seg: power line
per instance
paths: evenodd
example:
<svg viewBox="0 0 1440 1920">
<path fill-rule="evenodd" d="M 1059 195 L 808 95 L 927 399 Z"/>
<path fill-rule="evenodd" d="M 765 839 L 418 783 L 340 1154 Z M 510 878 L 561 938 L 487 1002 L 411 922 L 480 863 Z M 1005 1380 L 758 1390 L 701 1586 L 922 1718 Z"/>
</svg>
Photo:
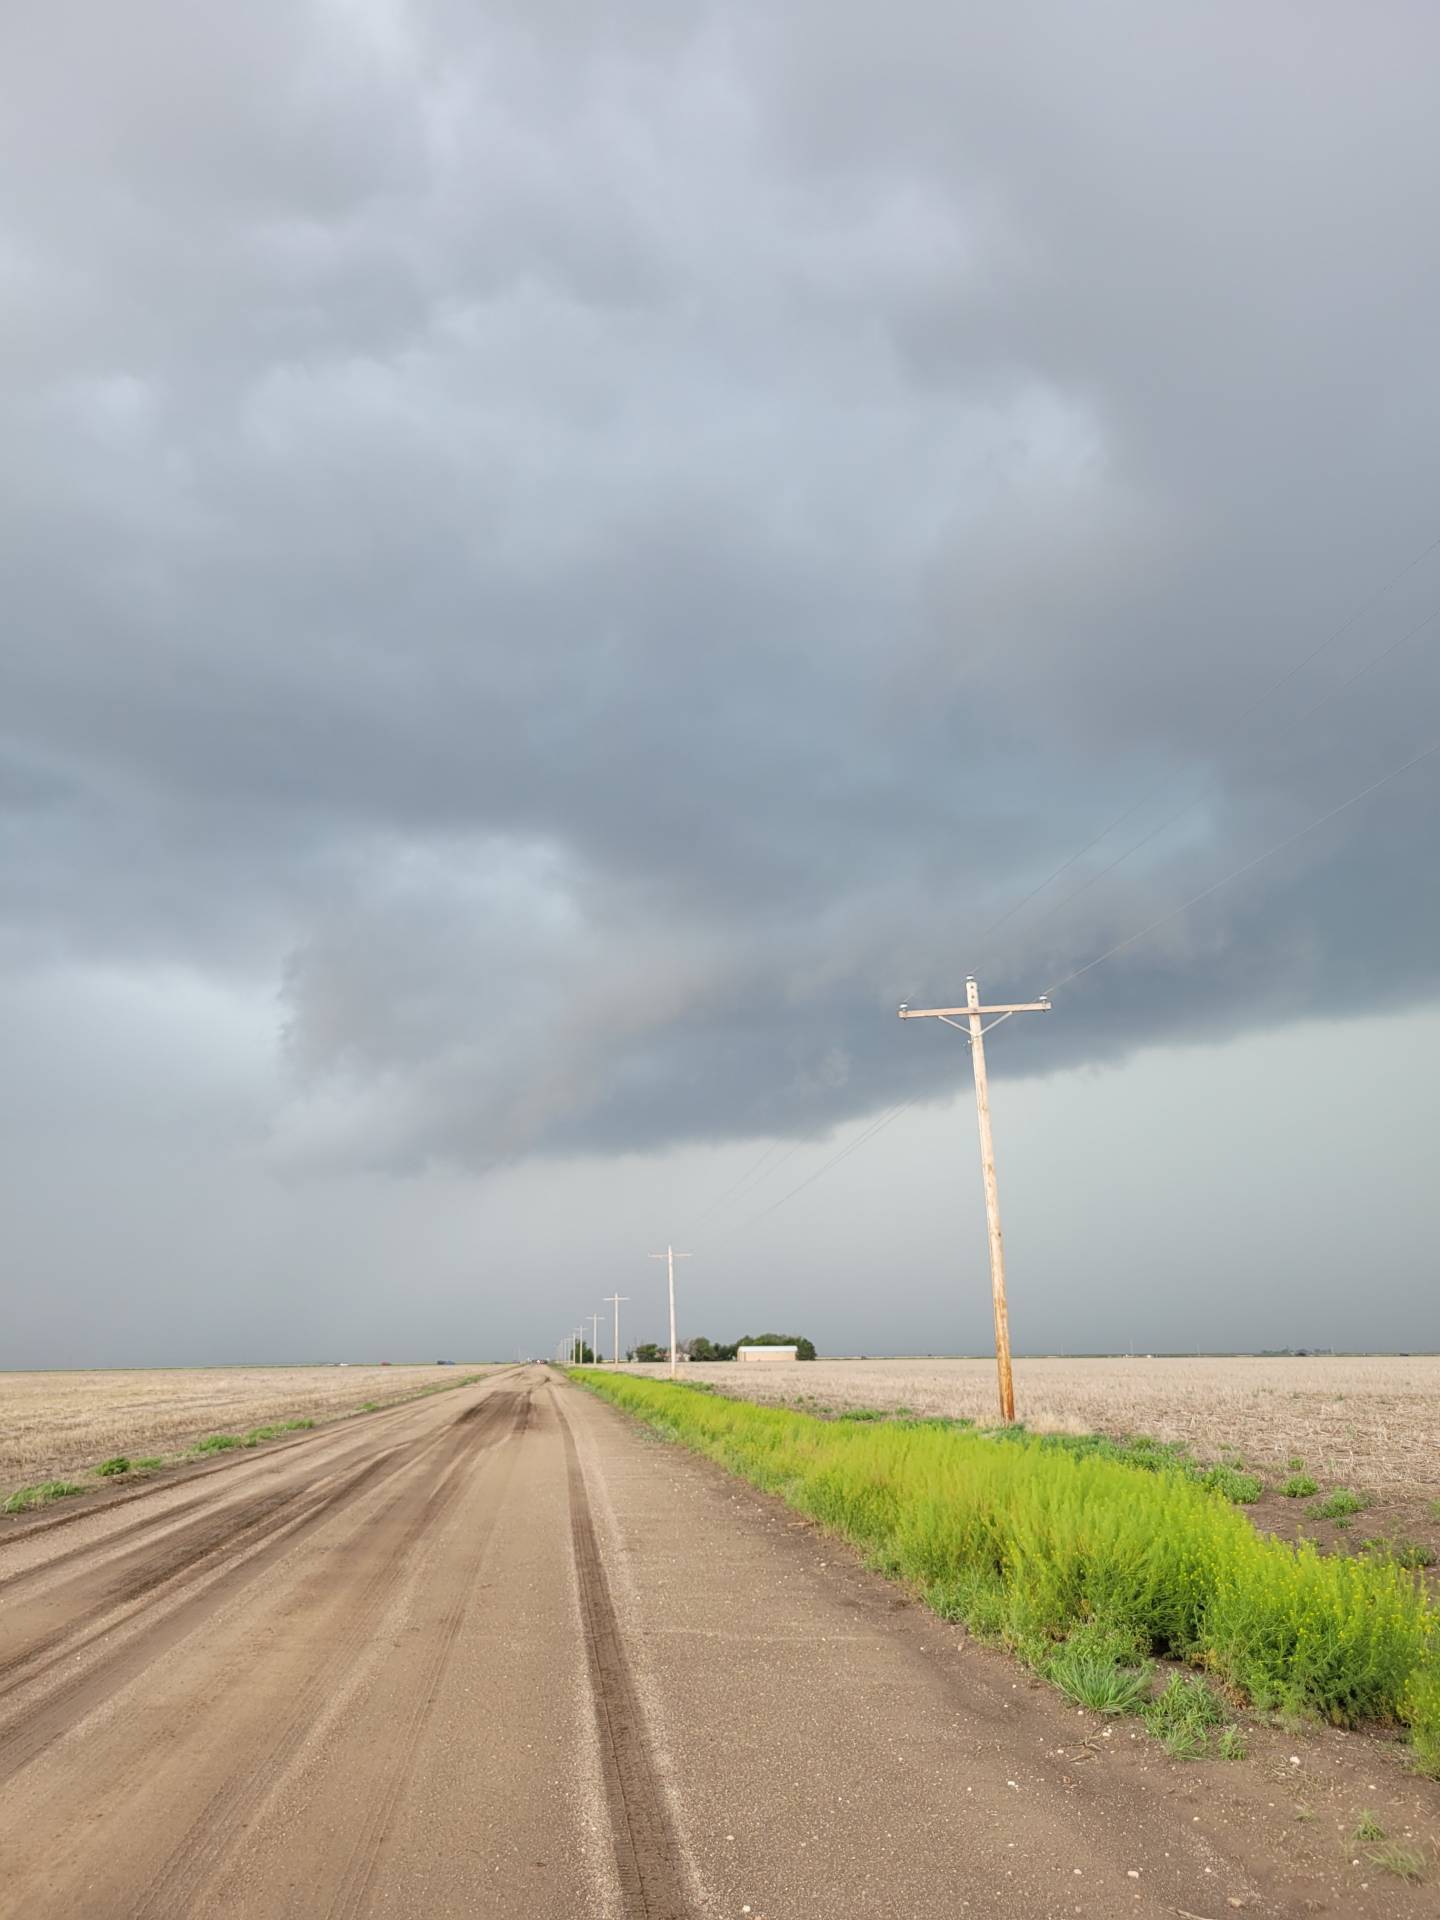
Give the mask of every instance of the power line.
<svg viewBox="0 0 1440 1920">
<path fill-rule="evenodd" d="M 1263 688 L 1230 722 L 1211 749 L 1212 754 L 1228 742 L 1247 719 L 1354 627 L 1356 623 L 1440 547 L 1439 534 L 1408 562 L 1381 582 L 1380 586 L 1312 649 Z M 995 919 L 976 938 L 977 953 L 996 931 L 1172 784 L 1168 774 L 1125 809 L 1101 831 L 1061 862 L 1049 875 Z"/>
<path fill-rule="evenodd" d="M 918 1095 L 892 1106 L 876 1120 L 865 1124 L 859 1133 L 787 1193 L 730 1231 L 734 1233 L 744 1232 L 782 1207 L 837 1165 L 875 1137 L 917 1102 Z"/>
<path fill-rule="evenodd" d="M 775 1141 L 768 1146 L 757 1161 L 752 1164 L 740 1178 L 713 1200 L 693 1218 L 695 1224 L 704 1219 L 750 1183 L 779 1148 L 779 1142 Z"/>
<path fill-rule="evenodd" d="M 1202 804 L 1207 796 L 1203 792 L 1170 814 L 1141 838 L 1066 894 L 1031 926 L 1032 933 L 1047 924 L 1067 906 Z M 1377 667 L 1426 628 L 1433 625 L 1440 614 L 1433 610 L 1426 616 L 1334 686 L 1323 691 L 1307 705 L 1292 715 L 1283 731 L 1290 731 L 1327 701 L 1334 698 Z"/>
<path fill-rule="evenodd" d="M 773 1178 L 806 1143 L 803 1138 L 794 1142 L 762 1173 L 759 1169 L 780 1144 L 774 1143 L 751 1170 L 751 1174 L 759 1176 L 751 1180 L 749 1175 L 725 1190 L 718 1199 L 710 1203 L 692 1219 L 692 1226 L 705 1219 L 726 1200 L 737 1197 L 748 1181 L 747 1194 L 751 1194 L 768 1180 Z"/>
<path fill-rule="evenodd" d="M 1328 810 L 1209 885 L 1178 906 L 1169 910 L 1044 990 L 1041 998 L 1060 991 L 1127 948 L 1305 837 L 1414 767 L 1440 753 L 1439 740 Z"/>
</svg>

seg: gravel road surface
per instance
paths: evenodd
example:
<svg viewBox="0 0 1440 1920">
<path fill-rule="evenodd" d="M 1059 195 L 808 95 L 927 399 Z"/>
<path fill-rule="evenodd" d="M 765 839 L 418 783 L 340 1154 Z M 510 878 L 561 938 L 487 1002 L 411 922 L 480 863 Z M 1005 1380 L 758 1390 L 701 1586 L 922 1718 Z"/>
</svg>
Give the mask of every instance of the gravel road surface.
<svg viewBox="0 0 1440 1920">
<path fill-rule="evenodd" d="M 482 1382 L 87 1505 L 24 1518 L 0 1532 L 0 1912 L 29 1920 L 521 1916 L 525 1920 L 826 1920 L 1182 1916 L 1434 1913 L 1434 1888 L 1404 1888 L 1351 1859 L 1343 1838 L 1358 1798 L 1422 1840 L 1437 1798 L 1368 1742 L 1262 1736 L 1250 1762 L 1179 1766 L 1124 1724 L 1107 1728 L 909 1602 L 783 1508 L 670 1447 L 541 1368 L 511 1368 Z"/>
</svg>

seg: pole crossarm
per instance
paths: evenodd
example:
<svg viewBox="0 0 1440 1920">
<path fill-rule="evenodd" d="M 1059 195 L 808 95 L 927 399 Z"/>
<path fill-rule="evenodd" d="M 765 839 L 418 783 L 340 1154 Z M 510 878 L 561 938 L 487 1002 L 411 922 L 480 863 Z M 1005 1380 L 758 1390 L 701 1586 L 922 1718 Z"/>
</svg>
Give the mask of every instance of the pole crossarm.
<svg viewBox="0 0 1440 1920">
<path fill-rule="evenodd" d="M 913 1009 L 903 1004 L 897 1013 L 901 1019 L 932 1017 L 948 1020 L 956 1016 L 1012 1014 L 1025 1011 L 1048 1012 L 1053 1010 L 1048 998 L 1029 1003 L 991 1004 L 937 1008 Z"/>
</svg>

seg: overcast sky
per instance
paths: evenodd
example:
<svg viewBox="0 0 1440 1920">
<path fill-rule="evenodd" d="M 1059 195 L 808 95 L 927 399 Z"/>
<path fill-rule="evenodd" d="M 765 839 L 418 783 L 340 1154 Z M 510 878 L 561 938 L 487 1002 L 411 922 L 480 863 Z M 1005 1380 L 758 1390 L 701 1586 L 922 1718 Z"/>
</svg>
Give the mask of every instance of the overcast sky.
<svg viewBox="0 0 1440 1920">
<path fill-rule="evenodd" d="M 1439 18 L 1430 4 L 984 6 L 935 1 L 251 0 L 245 7 L 51 0 L 0 16 L 0 1113 L 7 1365 L 541 1351 L 618 1284 L 638 1337 L 662 1330 L 656 1246 L 692 1242 L 681 1331 L 805 1330 L 826 1350 L 979 1350 L 989 1289 L 965 1042 L 941 1025 L 896 1021 L 896 1002 L 1032 994 L 1127 943 L 990 1043 L 1018 1347 L 1436 1346 L 1440 755 L 1305 829 L 1440 740 Z M 811 1183 L 837 1150 L 904 1101 L 904 1112 Z"/>
</svg>

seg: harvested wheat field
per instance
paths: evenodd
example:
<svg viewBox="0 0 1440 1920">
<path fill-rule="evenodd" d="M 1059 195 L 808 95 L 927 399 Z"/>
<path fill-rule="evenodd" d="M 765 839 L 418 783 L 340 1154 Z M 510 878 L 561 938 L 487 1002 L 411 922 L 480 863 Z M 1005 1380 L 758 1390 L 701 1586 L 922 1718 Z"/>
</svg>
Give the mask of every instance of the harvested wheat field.
<svg viewBox="0 0 1440 1920">
<path fill-rule="evenodd" d="M 170 1456 L 216 1431 L 247 1430 L 290 1417 L 328 1418 L 454 1379 L 454 1369 L 417 1364 L 44 1372 L 0 1374 L 0 1491 L 24 1482 L 73 1473 L 117 1454 Z"/>
<path fill-rule="evenodd" d="M 1025 1358 L 1015 1362 L 1017 1417 L 1034 1430 L 1137 1434 L 1186 1443 L 1198 1459 L 1210 1461 L 1233 1449 L 1261 1471 L 1279 1475 L 1297 1457 L 1317 1479 L 1359 1486 L 1384 1496 L 1440 1492 L 1440 1356 L 1428 1356 Z M 988 1424 L 997 1418 L 994 1359 L 833 1359 L 802 1363 L 697 1365 L 685 1377 L 744 1398 L 819 1411 L 874 1408 L 970 1418 Z M 655 1375 L 655 1367 L 632 1367 L 632 1372 Z"/>
</svg>

